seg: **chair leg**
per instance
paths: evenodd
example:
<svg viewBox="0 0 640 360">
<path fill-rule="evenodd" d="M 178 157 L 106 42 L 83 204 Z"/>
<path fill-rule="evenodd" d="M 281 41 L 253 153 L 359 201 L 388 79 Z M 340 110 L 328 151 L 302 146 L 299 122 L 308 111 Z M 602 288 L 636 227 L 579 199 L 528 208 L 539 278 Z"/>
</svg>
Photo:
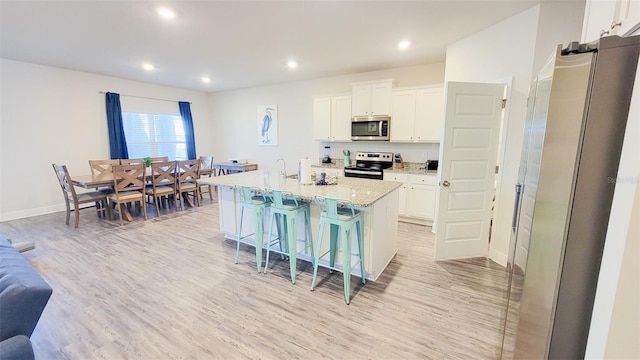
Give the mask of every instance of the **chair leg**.
<svg viewBox="0 0 640 360">
<path fill-rule="evenodd" d="M 75 205 L 74 203 L 75 221 L 75 228 L 78 228 L 79 224 L 79 207 L 77 203 Z"/>
<path fill-rule="evenodd" d="M 363 238 L 362 234 L 363 236 L 362 222 L 357 220 L 356 224 L 357 234 L 359 256 L 361 275 L 361 283 L 364 284 L 366 283 L 365 272 L 365 268 L 363 258 L 364 260 Z"/>
<path fill-rule="evenodd" d="M 337 254 L 337 243 L 339 231 L 339 226 L 335 224 L 331 224 L 330 227 L 330 266 L 331 268 L 335 267 L 335 261 Z M 330 269 L 330 273 L 334 270 Z"/>
<path fill-rule="evenodd" d="M 288 229 L 287 233 L 288 249 L 290 267 L 290 271 L 292 284 L 295 284 L 297 267 L 297 253 L 296 216 L 292 214 L 287 214 L 286 218 Z"/>
<path fill-rule="evenodd" d="M 270 216 L 269 226 L 269 230 L 267 240 L 267 250 L 266 255 L 265 264 L 263 272 L 265 274 L 267 273 L 267 269 L 269 265 L 269 261 L 271 244 L 273 225 L 276 215 L 272 209 Z"/>
<path fill-rule="evenodd" d="M 342 253 L 344 292 L 345 301 L 347 305 L 350 303 L 350 290 L 351 268 L 351 243 L 350 234 L 351 232 L 350 227 L 343 226 L 342 233 Z"/>
<path fill-rule="evenodd" d="M 143 212 L 144 220 L 146 220 L 148 219 L 147 208 L 147 204 L 143 196 L 142 202 L 142 206 Z"/>
<path fill-rule="evenodd" d="M 264 229 L 263 220 L 263 207 L 259 207 L 254 211 L 255 215 L 255 225 L 256 229 L 255 232 L 256 242 L 255 246 L 256 250 L 256 257 L 257 269 L 258 273 L 262 272 L 262 260 L 263 238 L 263 233 Z"/>
<path fill-rule="evenodd" d="M 312 291 L 314 290 L 317 276 L 318 266 L 320 253 L 325 222 L 321 219 L 320 221 L 318 235 L 317 240 L 317 244 L 315 252 L 315 256 L 313 264 L 313 270 L 314 268 L 312 281 L 310 289 Z"/>
<path fill-rule="evenodd" d="M 239 251 L 241 235 L 243 219 L 244 208 L 245 207 L 241 206 L 240 214 L 240 218 L 237 235 L 237 247 L 236 251 L 235 264 L 239 263 L 238 262 L 239 256 Z"/>
<path fill-rule="evenodd" d="M 69 225 L 70 221 L 70 215 L 71 213 L 70 204 L 68 200 L 66 200 L 66 225 Z"/>
</svg>

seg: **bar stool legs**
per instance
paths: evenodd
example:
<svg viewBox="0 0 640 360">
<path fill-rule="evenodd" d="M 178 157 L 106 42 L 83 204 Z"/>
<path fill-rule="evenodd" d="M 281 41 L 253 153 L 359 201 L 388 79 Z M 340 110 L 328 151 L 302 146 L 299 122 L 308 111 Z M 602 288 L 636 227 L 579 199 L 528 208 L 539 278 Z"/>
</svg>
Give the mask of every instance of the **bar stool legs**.
<svg viewBox="0 0 640 360">
<path fill-rule="evenodd" d="M 255 229 L 255 238 L 256 264 L 258 273 L 262 272 L 262 252 L 264 245 L 263 243 L 264 227 L 263 219 L 265 210 L 271 204 L 262 196 L 252 196 L 252 188 L 243 187 L 239 187 L 241 201 L 240 202 L 240 217 L 237 235 L 237 243 L 235 261 L 237 265 L 239 258 L 239 253 L 240 243 L 242 239 L 242 232 L 244 213 L 244 209 L 252 209 L 254 213 Z"/>
<path fill-rule="evenodd" d="M 352 255 L 357 255 L 361 274 L 362 285 L 366 283 L 363 256 L 364 251 L 363 246 L 363 235 L 361 214 L 352 209 L 350 214 L 342 214 L 337 211 L 335 202 L 330 199 L 326 199 L 329 209 L 321 214 L 314 261 L 314 271 L 311 286 L 313 292 L 316 283 L 319 260 L 328 253 L 329 255 L 329 269 L 343 272 L 344 293 L 345 303 L 350 304 L 351 272 L 352 265 L 351 260 Z M 324 227 L 326 223 L 330 224 L 330 241 L 329 250 L 323 254 L 320 253 L 323 239 Z M 354 224 L 356 228 L 358 254 L 352 254 L 351 243 L 351 229 Z M 342 268 L 336 268 L 335 261 L 338 250 L 338 237 L 340 234 L 340 246 L 342 253 Z"/>
<path fill-rule="evenodd" d="M 291 200 L 283 200 L 283 192 L 273 190 L 273 198 L 271 208 L 270 226 L 268 236 L 266 261 L 264 271 L 265 274 L 269 265 L 269 259 L 272 246 L 278 241 L 280 250 L 281 251 L 273 250 L 289 257 L 290 273 L 292 283 L 295 284 L 297 267 L 297 257 L 298 253 L 297 246 L 298 241 L 297 234 L 297 218 L 299 213 L 304 213 L 304 218 L 306 230 L 305 251 L 309 248 L 312 260 L 314 255 L 311 227 L 309 203 L 301 202 L 295 199 Z M 287 238 L 283 239 L 279 231 L 277 239 L 272 239 L 272 230 L 274 222 L 276 222 L 278 231 L 280 228 L 280 223 L 281 219 L 284 227 L 283 233 Z M 284 239 L 285 244 L 284 249 L 282 245 Z"/>
</svg>

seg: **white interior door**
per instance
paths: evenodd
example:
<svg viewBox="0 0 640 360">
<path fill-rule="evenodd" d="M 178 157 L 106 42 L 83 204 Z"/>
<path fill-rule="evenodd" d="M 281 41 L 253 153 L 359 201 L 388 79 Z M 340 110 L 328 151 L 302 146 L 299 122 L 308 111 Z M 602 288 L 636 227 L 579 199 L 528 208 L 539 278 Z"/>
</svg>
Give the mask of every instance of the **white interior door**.
<svg viewBox="0 0 640 360">
<path fill-rule="evenodd" d="M 482 256 L 487 256 L 492 204 L 495 182 L 495 170 L 502 112 L 503 84 L 468 83 L 448 82 L 446 88 L 445 121 L 440 163 L 440 187 L 435 254 L 436 260 Z"/>
</svg>

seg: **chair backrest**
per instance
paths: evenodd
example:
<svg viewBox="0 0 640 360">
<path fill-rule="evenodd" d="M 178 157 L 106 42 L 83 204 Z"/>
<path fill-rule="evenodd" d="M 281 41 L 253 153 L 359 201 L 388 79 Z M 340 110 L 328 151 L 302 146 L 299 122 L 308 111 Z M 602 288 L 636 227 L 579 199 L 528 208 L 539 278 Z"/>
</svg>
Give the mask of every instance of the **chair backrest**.
<svg viewBox="0 0 640 360">
<path fill-rule="evenodd" d="M 76 201 L 77 197 L 74 186 L 71 182 L 71 179 L 67 170 L 66 165 L 60 165 L 52 164 L 54 170 L 58 179 L 64 195 L 67 198 L 71 200 Z"/>
<path fill-rule="evenodd" d="M 164 161 L 162 162 L 156 162 L 152 163 L 151 167 L 152 173 L 152 181 L 154 188 L 158 186 L 175 185 L 176 181 L 176 176 L 177 162 L 173 161 Z"/>
<path fill-rule="evenodd" d="M 185 160 L 183 161 L 178 161 L 178 168 L 179 176 L 178 181 L 180 184 L 185 183 L 195 183 L 199 176 L 200 160 Z"/>
<path fill-rule="evenodd" d="M 320 207 L 322 211 L 326 213 L 329 218 L 338 219 L 339 212 L 339 208 L 346 208 L 350 210 L 351 216 L 355 216 L 356 212 L 352 203 L 348 200 L 332 198 L 316 195 L 314 198 L 315 203 Z"/>
<path fill-rule="evenodd" d="M 145 186 L 145 171 L 146 169 L 144 164 L 135 164 L 131 165 L 119 165 L 113 166 L 114 180 L 114 188 L 116 193 L 125 191 L 144 190 Z"/>
<path fill-rule="evenodd" d="M 144 160 L 142 159 L 120 159 L 120 165 L 129 165 L 140 164 L 144 164 Z"/>
<path fill-rule="evenodd" d="M 297 199 L 291 192 L 276 190 L 268 189 L 267 194 L 271 199 L 273 206 L 281 208 L 285 205 L 295 205 L 295 207 L 299 207 L 299 203 Z"/>
<path fill-rule="evenodd" d="M 95 176 L 102 175 L 106 173 L 112 173 L 112 166 L 121 164 L 119 159 L 112 159 L 110 160 L 89 160 L 89 163 L 91 171 L 91 175 L 95 177 Z"/>
<path fill-rule="evenodd" d="M 163 156 L 159 157 L 150 157 L 152 163 L 159 162 L 165 162 L 169 161 L 169 157 L 167 156 Z"/>
<path fill-rule="evenodd" d="M 212 169 L 213 165 L 213 157 L 209 156 L 200 156 L 201 168 L 202 169 Z"/>
<path fill-rule="evenodd" d="M 240 202 L 247 204 L 252 204 L 264 202 L 268 202 L 264 192 L 261 189 L 253 187 L 237 185 L 235 188 L 238 192 L 240 196 Z"/>
</svg>

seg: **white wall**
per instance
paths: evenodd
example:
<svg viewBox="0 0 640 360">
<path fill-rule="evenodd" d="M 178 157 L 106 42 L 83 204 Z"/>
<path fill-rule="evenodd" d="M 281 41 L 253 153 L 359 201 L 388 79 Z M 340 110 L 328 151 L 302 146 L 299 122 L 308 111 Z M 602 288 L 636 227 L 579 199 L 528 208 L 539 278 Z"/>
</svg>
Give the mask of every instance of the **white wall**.
<svg viewBox="0 0 640 360">
<path fill-rule="evenodd" d="M 490 258 L 503 265 L 507 263 L 511 226 L 511 219 L 515 194 L 514 188 L 517 178 L 522 144 L 528 92 L 532 74 L 536 74 L 557 44 L 579 38 L 584 4 L 579 2 L 545 2 L 451 45 L 447 49 L 445 81 L 484 82 L 507 82 L 513 80 L 508 96 L 508 110 L 503 127 L 503 139 L 499 163 L 501 172 L 498 176 L 492 234 L 490 248 Z"/>
<path fill-rule="evenodd" d="M 42 214 L 65 209 L 60 187 L 51 167 L 51 163 L 66 164 L 72 175 L 90 174 L 88 159 L 109 159 L 109 148 L 104 95 L 100 91 L 121 93 L 123 102 L 129 100 L 123 95 L 135 95 L 181 101 L 190 101 L 196 135 L 196 147 L 198 154 L 208 155 L 213 153 L 212 133 L 206 93 L 166 87 L 87 73 L 0 59 L 0 221 Z"/>
<path fill-rule="evenodd" d="M 277 158 L 284 158 L 287 164 L 287 171 L 291 172 L 297 169 L 297 161 L 302 158 L 319 159 L 323 154 L 324 143 L 313 140 L 313 98 L 317 96 L 351 93 L 351 82 L 380 79 L 393 78 L 399 86 L 410 86 L 442 83 L 444 78 L 444 63 L 425 65 L 297 82 L 230 91 L 212 93 L 209 97 L 212 120 L 215 126 L 212 138 L 216 158 L 223 161 L 232 157 L 246 158 L 250 161 L 258 163 L 261 169 L 275 169 Z M 342 159 L 342 149 L 348 149 L 352 151 L 369 150 L 399 152 L 403 154 L 405 161 L 425 161 L 430 154 L 437 156 L 437 145 L 429 144 L 419 145 L 382 142 L 353 142 L 349 143 L 331 143 L 333 158 Z M 258 146 L 258 131 L 257 106 L 271 104 L 278 104 L 278 147 Z"/>
</svg>

